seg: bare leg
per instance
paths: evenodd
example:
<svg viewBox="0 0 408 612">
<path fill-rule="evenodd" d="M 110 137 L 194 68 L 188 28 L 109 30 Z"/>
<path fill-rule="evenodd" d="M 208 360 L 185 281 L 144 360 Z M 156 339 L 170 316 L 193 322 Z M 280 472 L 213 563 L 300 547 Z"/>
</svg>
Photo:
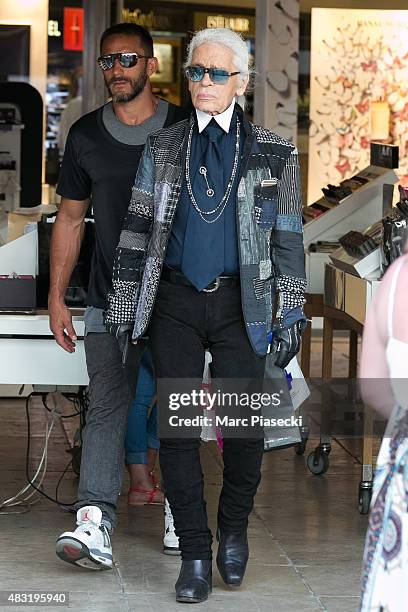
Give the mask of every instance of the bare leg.
<svg viewBox="0 0 408 612">
<path fill-rule="evenodd" d="M 143 505 L 147 503 L 164 504 L 164 494 L 159 488 L 155 488 L 152 482 L 149 466 L 144 464 L 130 464 L 127 466 L 130 477 L 130 488 L 128 496 L 128 501 L 129 505 Z M 155 491 L 153 496 L 151 491 Z"/>
<path fill-rule="evenodd" d="M 147 458 L 148 464 L 147 462 L 148 472 L 150 473 L 154 472 L 157 457 L 158 453 L 157 449 L 149 448 L 147 450 Z"/>
</svg>

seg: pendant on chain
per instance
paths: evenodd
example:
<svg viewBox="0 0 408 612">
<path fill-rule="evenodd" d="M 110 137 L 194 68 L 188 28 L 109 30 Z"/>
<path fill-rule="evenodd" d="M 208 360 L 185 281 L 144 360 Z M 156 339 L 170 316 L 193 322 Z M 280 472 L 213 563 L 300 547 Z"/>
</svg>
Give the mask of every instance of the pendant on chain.
<svg viewBox="0 0 408 612">
<path fill-rule="evenodd" d="M 215 192 L 214 191 L 209 185 L 207 177 L 207 169 L 205 166 L 201 166 L 199 169 L 199 173 L 203 176 L 206 182 L 207 188 L 207 189 L 206 193 L 208 197 L 213 197 Z"/>
<path fill-rule="evenodd" d="M 207 211 L 200 209 L 194 196 L 190 179 L 190 164 L 191 146 L 194 123 L 191 124 L 190 131 L 188 136 L 186 157 L 185 170 L 187 189 L 191 202 L 196 211 L 204 222 L 208 224 L 212 224 L 216 222 L 223 213 L 228 202 L 237 171 L 240 147 L 240 122 L 237 117 L 236 128 L 235 152 L 232 171 L 226 190 L 220 202 L 214 209 Z M 207 168 L 204 166 L 200 166 L 199 173 L 204 176 L 207 184 L 207 193 L 208 197 L 213 197 L 215 191 L 210 188 L 207 179 Z M 213 214 L 217 214 L 214 218 L 210 220 L 205 217 Z"/>
</svg>

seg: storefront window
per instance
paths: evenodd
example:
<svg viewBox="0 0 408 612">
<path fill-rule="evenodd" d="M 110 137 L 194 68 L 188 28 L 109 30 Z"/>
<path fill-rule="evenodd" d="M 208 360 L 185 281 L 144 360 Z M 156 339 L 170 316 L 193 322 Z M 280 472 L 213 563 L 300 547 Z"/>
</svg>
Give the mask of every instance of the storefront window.
<svg viewBox="0 0 408 612">
<path fill-rule="evenodd" d="M 189 95 L 186 81 L 182 73 L 182 67 L 191 33 L 205 27 L 229 27 L 241 33 L 247 41 L 251 57 L 254 58 L 255 44 L 255 10 L 243 9 L 238 12 L 230 7 L 197 5 L 190 3 L 180 3 L 127 0 L 122 15 L 122 21 L 138 23 L 148 28 L 153 37 L 155 54 L 159 61 L 159 71 L 151 78 L 153 93 L 173 103 L 184 106 L 189 103 Z M 55 184 L 58 174 L 59 163 L 63 150 L 68 127 L 81 111 L 83 21 L 83 0 L 50 0 L 49 5 L 48 40 L 48 70 L 46 96 L 47 113 L 46 126 L 46 181 L 51 184 Z M 253 111 L 253 92 L 248 95 L 247 112 L 251 118 Z M 112 13 L 115 7 L 112 3 Z"/>
<path fill-rule="evenodd" d="M 47 111 L 46 136 L 46 181 L 51 184 L 55 184 L 58 175 L 59 159 L 64 147 L 68 124 L 81 115 L 82 64 L 83 34 L 83 13 L 82 0 L 70 0 L 68 7 L 66 1 L 60 0 L 50 0 L 49 7 L 48 38 L 48 69 L 46 99 Z M 68 122 L 67 111 L 72 116 Z M 69 104 L 71 109 L 66 110 Z"/>
<path fill-rule="evenodd" d="M 244 9 L 239 13 L 229 7 L 211 5 L 207 7 L 190 3 L 149 2 L 134 0 L 126 1 L 123 16 L 124 21 L 135 22 L 148 28 L 152 34 L 155 46 L 155 53 L 159 60 L 159 72 L 152 78 L 153 92 L 175 104 L 185 105 L 189 103 L 189 96 L 186 82 L 182 74 L 182 67 L 191 33 L 197 30 L 208 27 L 229 27 L 241 33 L 247 41 L 252 58 L 254 58 L 255 38 L 255 10 Z M 247 111 L 250 117 L 253 112 L 253 94 L 249 94 Z"/>
</svg>

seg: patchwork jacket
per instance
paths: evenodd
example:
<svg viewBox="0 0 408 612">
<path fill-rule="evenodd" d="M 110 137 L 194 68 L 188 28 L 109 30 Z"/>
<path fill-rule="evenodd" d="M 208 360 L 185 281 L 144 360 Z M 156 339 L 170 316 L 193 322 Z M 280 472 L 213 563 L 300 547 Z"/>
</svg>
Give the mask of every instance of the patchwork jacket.
<svg viewBox="0 0 408 612">
<path fill-rule="evenodd" d="M 240 107 L 236 106 L 245 130 L 245 142 L 237 195 L 236 217 L 239 253 L 242 309 L 248 337 L 256 354 L 265 357 L 268 346 L 268 332 L 272 329 L 275 298 L 278 297 L 277 316 L 280 324 L 285 325 L 285 314 L 300 310 L 304 303 L 304 293 L 306 286 L 302 229 L 302 211 L 298 155 L 295 147 L 272 132 L 249 122 L 244 116 Z M 168 242 L 184 175 L 188 132 L 195 118 L 195 112 L 191 117 L 153 134 L 148 138 L 132 191 L 132 196 L 121 234 L 115 257 L 112 281 L 112 291 L 108 296 L 108 309 L 105 323 L 133 324 L 133 341 L 146 333 L 152 313 Z"/>
</svg>

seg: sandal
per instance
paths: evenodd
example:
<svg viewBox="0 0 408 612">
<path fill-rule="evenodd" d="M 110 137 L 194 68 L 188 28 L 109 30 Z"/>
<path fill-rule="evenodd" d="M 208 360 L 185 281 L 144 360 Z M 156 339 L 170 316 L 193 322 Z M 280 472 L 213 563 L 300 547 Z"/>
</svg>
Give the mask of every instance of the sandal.
<svg viewBox="0 0 408 612">
<path fill-rule="evenodd" d="M 151 489 L 134 488 L 130 488 L 128 494 L 128 505 L 134 506 L 153 505 L 164 505 L 164 495 L 159 487 L 156 486 Z M 162 500 L 156 499 L 155 498 L 157 494 L 162 494 Z"/>
</svg>

